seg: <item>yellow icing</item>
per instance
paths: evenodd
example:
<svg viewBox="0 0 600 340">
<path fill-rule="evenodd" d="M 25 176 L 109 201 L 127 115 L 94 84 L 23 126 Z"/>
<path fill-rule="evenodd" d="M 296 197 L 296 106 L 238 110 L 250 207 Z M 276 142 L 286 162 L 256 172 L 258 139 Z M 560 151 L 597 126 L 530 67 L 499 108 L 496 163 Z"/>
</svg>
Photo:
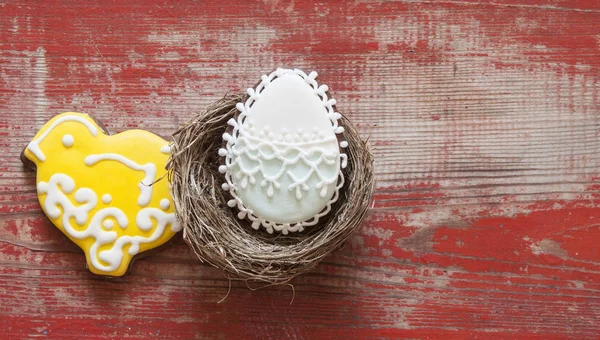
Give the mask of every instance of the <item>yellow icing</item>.
<svg viewBox="0 0 600 340">
<path fill-rule="evenodd" d="M 181 227 L 176 221 L 165 168 L 169 156 L 167 141 L 147 131 L 131 130 L 109 136 L 86 114 L 67 112 L 55 117 L 43 126 L 25 150 L 24 155 L 36 165 L 38 197 L 43 209 L 55 226 L 63 232 L 85 252 L 88 268 L 95 274 L 121 276 L 126 272 L 132 259 L 136 254 L 159 246 L 170 240 Z M 69 191 L 69 182 L 74 182 L 74 189 Z"/>
</svg>

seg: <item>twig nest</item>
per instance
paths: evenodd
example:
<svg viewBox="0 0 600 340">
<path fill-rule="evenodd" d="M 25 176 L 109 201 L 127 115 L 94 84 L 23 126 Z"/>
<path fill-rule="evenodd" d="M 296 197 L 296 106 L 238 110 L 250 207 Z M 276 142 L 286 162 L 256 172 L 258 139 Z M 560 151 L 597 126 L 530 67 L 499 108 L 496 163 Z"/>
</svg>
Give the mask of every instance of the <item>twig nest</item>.
<svg viewBox="0 0 600 340">
<path fill-rule="evenodd" d="M 214 103 L 174 134 L 171 157 L 167 167 L 172 187 L 173 198 L 180 221 L 184 228 L 184 238 L 199 258 L 224 271 L 229 278 L 252 280 L 273 284 L 286 283 L 297 275 L 310 271 L 325 257 L 342 246 L 347 239 L 361 224 L 369 206 L 374 188 L 373 159 L 365 141 L 361 140 L 357 131 L 344 116 L 337 113 L 336 120 L 340 127 L 334 146 L 343 145 L 343 156 L 338 164 L 340 180 L 332 181 L 331 187 L 323 189 L 326 181 L 321 180 L 318 192 L 322 197 L 326 197 L 326 213 L 320 214 L 316 220 L 303 217 L 306 221 L 290 223 L 278 222 L 260 218 L 240 200 L 235 200 L 235 192 L 230 191 L 232 186 L 241 187 L 244 176 L 237 175 L 239 183 L 232 182 L 230 178 L 225 181 L 225 166 L 233 167 L 231 157 L 227 163 L 223 161 L 232 150 L 231 145 L 223 141 L 223 136 L 230 136 L 233 123 L 245 110 L 238 103 L 252 103 L 252 97 L 257 94 L 250 90 L 245 95 L 229 95 Z M 257 179 L 246 178 L 244 184 Z M 299 189 L 297 198 L 304 193 Z M 280 139 L 295 137 L 280 136 Z M 262 176 L 259 181 L 264 182 Z"/>
</svg>

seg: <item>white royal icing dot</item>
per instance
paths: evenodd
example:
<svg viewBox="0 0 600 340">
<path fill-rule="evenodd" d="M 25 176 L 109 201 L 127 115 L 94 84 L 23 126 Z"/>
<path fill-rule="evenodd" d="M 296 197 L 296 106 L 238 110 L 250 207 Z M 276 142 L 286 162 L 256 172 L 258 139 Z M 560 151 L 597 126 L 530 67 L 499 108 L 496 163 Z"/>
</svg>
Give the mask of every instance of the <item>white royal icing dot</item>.
<svg viewBox="0 0 600 340">
<path fill-rule="evenodd" d="M 171 153 L 171 147 L 168 145 L 164 145 L 166 146 L 161 147 L 161 153 L 163 153 L 167 154 Z"/>
<path fill-rule="evenodd" d="M 73 146 L 74 142 L 74 137 L 70 134 L 65 134 L 62 139 L 62 143 L 65 147 L 69 147 Z"/>
<path fill-rule="evenodd" d="M 170 201 L 167 199 L 162 199 L 160 202 L 160 206 L 163 210 L 167 210 L 170 206 Z"/>
<path fill-rule="evenodd" d="M 231 207 L 237 207 L 239 218 L 252 220 L 252 227 L 256 229 L 261 225 L 270 233 L 277 231 L 285 234 L 289 232 L 300 231 L 317 223 L 319 219 L 330 211 L 331 204 L 339 198 L 338 190 L 344 184 L 341 169 L 345 166 L 347 158 L 341 151 L 336 134 L 341 134 L 344 130 L 338 123 L 333 106 L 336 102 L 328 97 L 327 87 L 317 85 L 315 71 L 308 76 L 300 70 L 279 69 L 268 76 L 263 76 L 262 81 L 256 88 L 247 91 L 252 94 L 245 103 L 240 103 L 235 107 L 240 111 L 235 121 L 227 123 L 234 127 L 233 131 L 225 134 L 226 147 L 218 151 L 220 156 L 226 155 L 225 164 L 219 167 L 219 171 L 225 174 L 226 183 L 221 186 L 233 196 L 227 203 Z"/>
<path fill-rule="evenodd" d="M 104 204 L 110 204 L 112 201 L 112 196 L 109 194 L 104 194 L 101 199 Z"/>
<path fill-rule="evenodd" d="M 112 229 L 114 225 L 114 222 L 111 220 L 105 220 L 103 223 L 103 227 L 106 229 Z"/>
</svg>

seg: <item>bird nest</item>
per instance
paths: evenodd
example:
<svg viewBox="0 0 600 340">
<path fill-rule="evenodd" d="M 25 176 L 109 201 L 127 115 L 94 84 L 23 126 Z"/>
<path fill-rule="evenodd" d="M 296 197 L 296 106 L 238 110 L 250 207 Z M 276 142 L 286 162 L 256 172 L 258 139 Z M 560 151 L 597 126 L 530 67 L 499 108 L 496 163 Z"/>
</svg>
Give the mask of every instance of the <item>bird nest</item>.
<svg viewBox="0 0 600 340">
<path fill-rule="evenodd" d="M 344 116 L 340 120 L 345 129 L 344 138 L 349 144 L 345 151 L 349 158 L 348 165 L 343 171 L 346 181 L 340 192 L 340 198 L 332 205 L 331 210 L 318 224 L 302 232 L 285 235 L 254 230 L 248 221 L 238 219 L 234 210 L 227 205 L 228 193 L 220 188 L 224 177 L 218 170 L 220 160 L 217 152 L 222 146 L 222 136 L 227 127 L 227 121 L 237 113 L 236 104 L 245 100 L 244 95 L 226 95 L 173 134 L 172 154 L 167 166 L 178 217 L 184 228 L 183 237 L 200 259 L 224 271 L 227 276 L 232 279 L 253 280 L 269 284 L 283 284 L 298 275 L 309 271 L 328 255 L 341 247 L 353 232 L 359 228 L 367 212 L 374 188 L 373 159 L 365 141 L 361 140 L 358 132 Z"/>
</svg>

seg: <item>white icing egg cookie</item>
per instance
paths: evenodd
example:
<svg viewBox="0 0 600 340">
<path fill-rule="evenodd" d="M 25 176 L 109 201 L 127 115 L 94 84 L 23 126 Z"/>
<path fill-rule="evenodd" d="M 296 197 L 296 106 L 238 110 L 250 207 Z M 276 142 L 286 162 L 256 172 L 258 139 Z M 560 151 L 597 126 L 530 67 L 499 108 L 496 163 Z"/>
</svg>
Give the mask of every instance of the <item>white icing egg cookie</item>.
<svg viewBox="0 0 600 340">
<path fill-rule="evenodd" d="M 334 110 L 335 100 L 327 97 L 328 86 L 316 83 L 317 72 L 311 72 L 308 76 L 302 70 L 278 69 L 267 76 L 263 74 L 261 84 L 247 90 L 248 98 L 245 103 L 237 103 L 238 115 L 227 122 L 232 127 L 222 136 L 226 143 L 219 153 L 225 160 L 218 170 L 225 175 L 226 182 L 222 186 L 224 190 L 228 190 L 232 198 L 227 204 L 231 207 L 237 207 L 239 219 L 250 219 L 253 229 L 259 229 L 261 225 L 271 234 L 274 230 L 284 233 L 302 231 L 306 227 L 316 225 L 320 218 L 330 212 L 331 204 L 338 200 L 339 191 L 344 182 L 342 170 L 347 164 L 347 155 L 339 150 L 347 146 L 347 142 L 342 140 L 343 127 L 337 124 L 342 115 Z"/>
</svg>

